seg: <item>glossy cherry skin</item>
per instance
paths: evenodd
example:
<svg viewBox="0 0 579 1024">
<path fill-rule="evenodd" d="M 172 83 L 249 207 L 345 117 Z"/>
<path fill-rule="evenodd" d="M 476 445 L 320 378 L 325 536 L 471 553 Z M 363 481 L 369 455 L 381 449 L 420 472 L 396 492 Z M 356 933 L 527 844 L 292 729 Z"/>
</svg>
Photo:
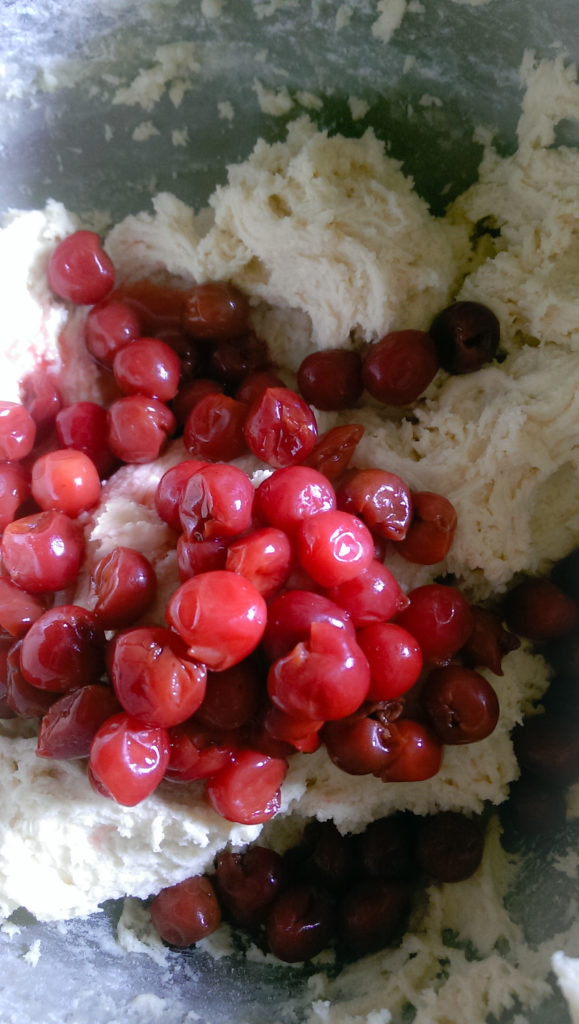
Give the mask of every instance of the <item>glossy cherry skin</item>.
<svg viewBox="0 0 579 1024">
<path fill-rule="evenodd" d="M 115 274 L 112 262 L 103 249 L 100 237 L 94 232 L 79 230 L 70 235 L 57 245 L 49 260 L 47 271 L 47 278 L 49 286 L 58 296 L 79 305 L 91 305 L 104 299 L 114 285 Z"/>
<path fill-rule="evenodd" d="M 177 393 L 181 371 L 180 359 L 169 345 L 159 339 L 141 337 L 121 349 L 114 355 L 113 370 L 116 382 L 124 394 L 140 394 L 166 402 L 175 397 Z"/>
<path fill-rule="evenodd" d="M 475 742 L 484 739 L 494 731 L 499 717 L 499 702 L 493 687 L 480 673 L 455 665 L 449 665 L 429 673 L 421 692 L 421 703 L 433 727 L 444 744 L 454 745 Z"/>
<path fill-rule="evenodd" d="M 282 857 L 273 850 L 260 846 L 254 846 L 243 852 L 223 851 L 219 853 L 216 862 L 215 884 L 222 904 L 230 917 L 236 924 L 247 927 L 253 927 L 264 922 L 274 900 L 284 887 L 287 880 L 287 872 Z"/>
<path fill-rule="evenodd" d="M 355 627 L 359 628 L 373 623 L 388 621 L 409 605 L 409 600 L 403 592 L 393 574 L 380 562 L 374 559 L 357 577 L 334 586 L 326 591 L 326 596 L 348 612 Z"/>
<path fill-rule="evenodd" d="M 181 524 L 179 512 L 180 501 L 189 478 L 199 469 L 206 465 L 205 461 L 191 458 L 179 463 L 165 472 L 158 484 L 155 496 L 155 507 L 160 517 L 176 531 L 181 531 Z"/>
<path fill-rule="evenodd" d="M 295 534 L 295 547 L 297 558 L 302 566 L 316 582 L 325 588 L 329 588 L 356 578 L 363 570 L 368 568 L 373 559 L 374 551 L 374 542 L 369 530 L 359 518 L 346 512 L 334 510 L 321 512 L 301 522 Z"/>
<path fill-rule="evenodd" d="M 432 777 L 438 773 L 442 760 L 442 744 L 432 729 L 428 726 L 410 719 L 401 718 L 388 725 L 390 736 L 390 756 L 387 764 L 381 774 L 382 780 L 386 782 L 411 782 L 422 781 Z"/>
<path fill-rule="evenodd" d="M 95 305 L 89 312 L 85 324 L 85 342 L 88 350 L 95 360 L 107 367 L 111 367 L 117 351 L 138 338 L 141 333 L 139 319 L 133 308 L 120 301 L 112 298 Z"/>
<path fill-rule="evenodd" d="M 288 577 L 292 560 L 292 550 L 290 540 L 283 531 L 270 527 L 264 527 L 263 529 L 254 531 L 248 535 L 232 542 L 228 548 L 225 563 L 227 570 L 239 573 L 251 581 L 267 602 L 277 593 Z"/>
<path fill-rule="evenodd" d="M 408 691 L 418 679 L 422 669 L 423 659 L 419 644 L 410 633 L 394 623 L 380 622 L 369 625 L 357 631 L 357 641 L 367 658 L 370 668 L 371 680 L 367 698 L 374 701 L 381 701 L 395 699 Z"/>
<path fill-rule="evenodd" d="M 139 395 L 128 395 L 112 403 L 107 412 L 107 442 L 113 454 L 124 462 L 140 464 L 152 461 L 157 458 L 176 426 L 176 420 L 170 409 L 157 399 Z"/>
<path fill-rule="evenodd" d="M 38 756 L 59 759 L 74 759 L 89 756 L 92 741 L 97 731 L 105 721 L 122 710 L 114 692 L 108 686 L 89 684 L 66 694 L 55 701 L 44 715 L 40 724 L 36 752 Z"/>
<path fill-rule="evenodd" d="M 63 693 L 91 683 L 97 683 L 104 671 L 104 655 L 105 639 L 104 632 L 93 613 L 80 606 L 72 605 L 61 605 L 48 610 L 34 622 L 24 638 L 21 651 L 21 669 L 28 682 L 36 687 L 58 693 Z"/>
<path fill-rule="evenodd" d="M 220 907 L 213 887 L 209 879 L 202 876 L 196 876 L 162 890 L 151 903 L 150 910 L 152 923 L 163 940 L 173 946 L 184 948 L 197 942 L 214 932 L 219 926 L 221 919 Z"/>
<path fill-rule="evenodd" d="M 202 465 L 184 484 L 179 503 L 179 515 L 182 528 L 188 539 L 210 539 L 214 537 L 230 537 L 243 533 L 251 526 L 254 489 L 248 476 L 238 467 L 219 462 Z"/>
<path fill-rule="evenodd" d="M 181 639 L 170 630 L 160 627 L 143 627 L 129 630 L 118 635 L 115 643 L 110 672 L 111 679 L 116 695 L 124 710 L 147 725 L 169 727 L 185 721 L 199 708 L 205 695 L 207 679 L 207 670 L 205 665 L 192 661 L 187 655 L 187 648 Z"/>
<path fill-rule="evenodd" d="M 299 643 L 290 653 L 273 664 L 268 675 L 268 692 L 273 702 L 289 715 L 312 720 L 330 720 L 342 718 L 356 710 L 366 697 L 370 682 L 368 662 L 355 641 L 351 640 L 344 630 L 326 622 L 315 622 L 311 625 L 309 642 Z"/>
<path fill-rule="evenodd" d="M 447 664 L 455 653 L 461 649 L 467 641 L 473 628 L 473 619 L 469 604 L 462 594 L 454 587 L 433 583 L 415 589 L 409 593 L 410 605 L 397 616 L 397 622 L 415 637 L 420 646 L 425 662 L 437 665 Z"/>
<path fill-rule="evenodd" d="M 98 471 L 92 459 L 82 451 L 67 448 L 49 452 L 37 459 L 32 468 L 31 486 L 32 494 L 39 507 L 45 511 L 52 510 L 60 511 L 73 518 L 97 504 L 101 493 L 101 485 Z"/>
<path fill-rule="evenodd" d="M 210 802 L 216 811 L 225 819 L 247 825 L 264 823 L 274 816 L 280 808 L 280 786 L 287 772 L 287 763 L 284 759 L 271 757 L 260 752 L 247 749 L 243 749 L 234 755 L 228 764 L 206 782 L 206 789 Z"/>
<path fill-rule="evenodd" d="M 153 605 L 157 591 L 157 577 L 151 564 L 143 554 L 135 549 L 120 546 L 115 548 L 98 562 L 92 573 L 92 580 L 96 601 L 94 608 L 94 613 L 105 629 L 120 629 L 132 625 Z"/>
<path fill-rule="evenodd" d="M 194 717 L 181 724 L 168 729 L 170 744 L 170 757 L 165 776 L 168 780 L 176 782 L 186 782 L 206 779 L 216 774 L 229 763 L 238 751 L 238 736 L 234 733 L 224 733 L 201 726 Z"/>
<path fill-rule="evenodd" d="M 185 423 L 183 437 L 185 446 L 192 455 L 202 459 L 214 461 L 230 461 L 247 453 L 247 446 L 243 431 L 248 409 L 246 405 L 220 392 L 207 394 L 194 404 Z"/>
<path fill-rule="evenodd" d="M 169 760 L 169 738 L 166 728 L 148 726 L 123 711 L 110 718 L 99 728 L 92 741 L 89 762 L 89 777 L 97 792 L 108 796 L 124 806 L 135 806 L 154 791 L 164 776 Z"/>
<path fill-rule="evenodd" d="M 410 525 L 412 514 L 412 505 L 411 492 L 402 479 L 395 474 L 379 469 L 367 469 L 353 472 L 337 491 L 338 508 L 359 516 L 374 533 L 389 540 L 398 541 L 405 537 Z"/>
<path fill-rule="evenodd" d="M 430 384 L 439 368 L 439 362 L 434 342 L 428 333 L 415 330 L 404 330 L 390 333 L 371 346 L 365 357 L 362 370 L 362 378 L 365 387 L 372 396 L 383 403 L 394 406 L 401 406 L 414 403 Z"/>
<path fill-rule="evenodd" d="M 355 631 L 348 613 L 325 596 L 303 590 L 289 590 L 275 597 L 268 608 L 267 623 L 263 638 L 264 649 L 269 659 L 273 661 L 285 655 L 299 643 L 309 639 L 311 625 L 315 621 L 325 621 L 347 632 L 351 639 L 355 639 Z"/>
<path fill-rule="evenodd" d="M 276 471 L 264 480 L 258 487 L 255 494 L 254 511 L 258 519 L 285 532 L 290 536 L 294 534 L 302 522 L 319 513 L 336 509 L 336 497 L 333 487 L 325 476 L 316 470 L 302 466 L 290 466 Z"/>
<path fill-rule="evenodd" d="M 349 408 L 356 404 L 362 393 L 363 387 L 361 372 L 362 364 L 360 356 L 357 352 L 345 349 L 328 349 L 312 353 L 303 360 L 298 370 L 297 379 L 299 389 L 307 402 L 322 410 L 339 410 Z"/>
<path fill-rule="evenodd" d="M 6 577 L 0 577 L 0 628 L 12 637 L 17 638 L 23 637 L 32 624 L 44 613 L 46 609 L 44 600 L 28 593 L 19 587 Z"/>
<path fill-rule="evenodd" d="M 18 461 L 29 455 L 32 450 L 36 436 L 36 424 L 29 412 L 22 404 L 0 400 L 0 459 L 7 461 L 13 460 Z"/>
<path fill-rule="evenodd" d="M 253 585 L 243 577 L 225 570 L 217 570 L 193 577 L 182 584 L 172 596 L 167 606 L 166 617 L 168 624 L 180 634 L 188 646 L 190 656 L 194 659 L 205 663 L 211 670 L 222 670 L 236 664 L 252 652 L 260 641 L 264 632 L 267 616 L 267 607 L 262 597 Z"/>
<path fill-rule="evenodd" d="M 397 545 L 397 552 L 409 561 L 419 564 L 432 565 L 442 561 L 448 553 L 452 544 L 457 523 L 457 516 L 453 505 L 444 496 L 431 492 L 411 492 L 413 515 L 407 534 Z"/>
<path fill-rule="evenodd" d="M 18 511 L 30 495 L 30 473 L 22 464 L 16 461 L 0 462 L 0 533 L 16 518 Z"/>
<path fill-rule="evenodd" d="M 441 365 L 449 374 L 463 374 L 475 371 L 494 358 L 500 341 L 500 324 L 494 313 L 487 307 L 480 303 L 469 301 L 461 301 L 453 304 L 439 313 L 431 324 L 429 332 L 434 341 Z"/>
<path fill-rule="evenodd" d="M 55 423 L 59 444 L 64 448 L 72 448 L 85 453 L 94 463 L 101 477 L 108 477 L 119 462 L 109 448 L 107 440 L 107 410 L 102 406 L 92 402 L 77 402 L 64 407 L 57 415 Z"/>
<path fill-rule="evenodd" d="M 224 339 L 237 338 L 245 334 L 249 327 L 249 307 L 247 299 L 240 290 L 227 282 L 211 281 L 193 286 L 184 296 L 183 313 L 183 325 L 188 334 L 194 337 L 213 342 Z"/>
<path fill-rule="evenodd" d="M 247 444 L 254 455 L 274 468 L 282 468 L 301 461 L 310 454 L 317 441 L 317 426 L 314 414 L 308 405 L 294 392 L 286 388 L 273 388 L 266 389 L 250 408 L 245 422 L 244 433 Z"/>
<path fill-rule="evenodd" d="M 335 927 L 335 911 L 334 902 L 330 895 L 318 886 L 306 883 L 300 883 L 287 888 L 276 900 L 268 916 L 266 927 L 267 940 L 270 951 L 279 959 L 289 963 L 294 963 L 310 959 L 318 954 L 330 943 Z"/>
<path fill-rule="evenodd" d="M 314 447 L 307 457 L 302 461 L 302 465 L 316 469 L 331 481 L 339 479 L 348 467 L 356 448 L 364 433 L 364 427 L 359 424 L 352 423 L 334 427 L 320 435 Z"/>
</svg>

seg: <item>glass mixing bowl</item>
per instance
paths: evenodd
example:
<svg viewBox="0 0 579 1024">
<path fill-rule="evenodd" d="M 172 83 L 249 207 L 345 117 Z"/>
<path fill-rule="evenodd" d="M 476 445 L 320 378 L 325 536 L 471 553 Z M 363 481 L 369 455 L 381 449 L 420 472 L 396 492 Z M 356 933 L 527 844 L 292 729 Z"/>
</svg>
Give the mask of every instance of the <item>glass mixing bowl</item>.
<svg viewBox="0 0 579 1024">
<path fill-rule="evenodd" d="M 35 208 L 53 196 L 81 215 L 98 209 L 114 220 L 147 207 L 151 193 L 166 189 L 200 209 L 230 163 L 246 157 L 259 135 L 270 141 L 284 137 L 287 120 L 305 112 L 329 131 L 359 136 L 370 124 L 436 212 L 474 180 L 483 147 L 474 138 L 478 126 L 492 130 L 501 153 L 513 152 L 522 91 L 517 71 L 527 47 L 546 58 L 559 52 L 578 57 L 577 0 L 437 0 L 424 3 L 382 2 L 382 8 L 407 12 L 387 45 L 371 32 L 378 13 L 376 0 L 357 0 L 352 5 L 308 0 L 140 0 L 68 0 L 2 0 L 0 47 L 0 210 Z M 140 952 L 121 952 L 112 937 L 121 908 L 113 903 L 91 919 L 60 924 L 39 924 L 22 911 L 12 919 L 19 928 L 1 930 L 0 1018 L 7 1024 L 104 1024 L 161 1021 L 165 1024 L 298 1021 L 310 999 L 307 970 L 279 968 L 234 957 L 218 960 L 199 950 L 172 955 L 161 963 Z M 555 851 L 523 845 L 524 860 L 510 898 L 512 913 L 525 921 L 531 942 L 553 933 L 578 892 L 571 880 L 561 891 L 561 876 L 551 870 L 556 856 L 577 840 L 577 827 L 570 825 Z M 157 65 L 160 97 L 149 109 L 112 100 L 140 71 Z M 562 1024 L 570 1018 L 556 991 L 530 1019 L 541 1024 Z M 286 112 L 276 116 L 263 112 L 256 83 L 285 97 Z M 576 125 L 562 123 L 560 141 L 577 142 Z M 181 41 L 194 44 L 181 53 L 157 49 Z M 351 107 L 350 97 L 364 101 L 367 107 Z M 313 109 L 308 92 L 322 99 Z M 336 15 L 345 23 L 337 32 Z"/>
</svg>

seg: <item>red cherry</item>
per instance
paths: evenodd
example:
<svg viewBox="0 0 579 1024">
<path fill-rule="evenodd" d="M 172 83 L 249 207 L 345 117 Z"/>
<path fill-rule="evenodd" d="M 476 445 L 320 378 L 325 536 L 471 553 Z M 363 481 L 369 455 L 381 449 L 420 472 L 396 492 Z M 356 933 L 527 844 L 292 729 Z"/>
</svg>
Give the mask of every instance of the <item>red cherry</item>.
<svg viewBox="0 0 579 1024">
<path fill-rule="evenodd" d="M 369 625 L 357 631 L 357 642 L 369 661 L 371 680 L 367 698 L 373 701 L 384 701 L 398 698 L 412 687 L 419 677 L 422 667 L 422 654 L 418 643 L 412 635 L 394 623 L 383 622 Z"/>
<path fill-rule="evenodd" d="M 433 583 L 417 588 L 409 593 L 410 605 L 398 615 L 397 622 L 415 637 L 420 646 L 425 662 L 437 665 L 446 664 L 451 658 L 467 641 L 473 626 L 473 619 L 469 604 L 461 593 L 454 587 Z"/>
<path fill-rule="evenodd" d="M 105 721 L 122 710 L 114 693 L 108 686 L 89 684 L 66 694 L 55 701 L 44 715 L 40 724 L 36 752 L 38 756 L 59 759 L 73 759 L 89 756 L 91 744 L 95 734 Z"/>
<path fill-rule="evenodd" d="M 250 527 L 252 520 L 252 512 L 254 489 L 248 476 L 238 467 L 222 463 L 208 463 L 199 468 L 184 484 L 179 503 L 179 513 L 181 526 L 188 539 L 207 539 L 232 536 L 242 533 Z"/>
<path fill-rule="evenodd" d="M 0 462 L 0 533 L 15 519 L 20 508 L 30 495 L 30 472 L 18 462 Z"/>
<path fill-rule="evenodd" d="M 303 460 L 301 464 L 317 470 L 330 480 L 339 479 L 348 467 L 355 450 L 364 433 L 364 426 L 353 423 L 334 427 L 320 435 L 312 451 Z"/>
<path fill-rule="evenodd" d="M 166 402 L 173 398 L 177 393 L 181 371 L 181 364 L 178 356 L 169 345 L 159 339 L 140 337 L 117 351 L 113 361 L 113 370 L 116 381 L 123 394 L 140 394 Z"/>
<path fill-rule="evenodd" d="M 484 739 L 494 731 L 499 717 L 499 703 L 493 687 L 480 673 L 455 665 L 449 665 L 429 673 L 421 692 L 421 703 L 434 729 L 444 743 L 452 745 L 475 742 Z"/>
<path fill-rule="evenodd" d="M 167 470 L 159 482 L 155 496 L 155 507 L 160 517 L 176 531 L 181 531 L 181 523 L 179 515 L 179 504 L 189 478 L 206 464 L 204 460 L 188 459 Z"/>
<path fill-rule="evenodd" d="M 113 287 L 115 275 L 113 264 L 103 249 L 100 237 L 94 232 L 81 230 L 73 233 L 58 244 L 50 257 L 47 269 L 48 286 L 61 298 L 79 305 L 92 305 L 103 300 Z"/>
<path fill-rule="evenodd" d="M 189 655 L 196 660 L 204 662 L 211 670 L 222 670 L 228 668 L 242 660 L 253 651 L 261 639 L 266 624 L 267 612 L 265 602 L 254 586 L 241 576 L 227 571 L 217 570 L 198 575 L 188 580 L 177 589 L 168 603 L 166 613 L 167 623 L 180 634 L 189 648 Z"/>
<path fill-rule="evenodd" d="M 85 453 L 94 463 L 101 478 L 109 476 L 118 463 L 107 443 L 107 412 L 105 408 L 93 402 L 78 402 L 67 406 L 58 413 L 55 423 L 58 439 L 62 448 L 72 448 Z"/>
<path fill-rule="evenodd" d="M 295 534 L 295 547 L 299 562 L 315 581 L 325 587 L 332 587 L 353 579 L 369 566 L 373 559 L 374 551 L 374 542 L 368 529 L 360 519 L 348 513 L 335 510 L 320 513 L 302 521 Z"/>
<path fill-rule="evenodd" d="M 165 777 L 171 781 L 183 782 L 206 779 L 218 773 L 232 758 L 237 751 L 237 743 L 232 734 L 223 734 L 202 726 L 193 718 L 169 729 L 170 747 L 170 758 Z"/>
<path fill-rule="evenodd" d="M 362 393 L 363 387 L 361 372 L 362 362 L 359 354 L 354 351 L 336 348 L 312 353 L 303 360 L 298 369 L 297 380 L 300 391 L 307 402 L 321 410 L 340 410 L 350 408 L 355 405 Z"/>
<path fill-rule="evenodd" d="M 315 622 L 311 625 L 309 642 L 301 642 L 286 656 L 277 660 L 271 667 L 268 676 L 268 692 L 273 702 L 289 715 L 312 720 L 331 720 L 345 717 L 357 709 L 366 698 L 370 682 L 368 663 L 363 653 L 355 642 L 343 630 L 326 622 Z"/>
<path fill-rule="evenodd" d="M 260 846 L 254 846 L 243 852 L 222 851 L 218 856 L 216 862 L 215 882 L 221 903 L 235 923 L 247 927 L 251 927 L 263 923 L 275 898 L 284 887 L 287 873 L 282 857 L 273 850 Z"/>
<path fill-rule="evenodd" d="M 204 698 L 207 679 L 207 668 L 187 657 L 187 650 L 181 639 L 169 630 L 161 627 L 145 627 L 120 633 L 116 639 L 110 670 L 111 680 L 117 697 L 125 711 L 147 725 L 169 727 L 185 721 L 199 708 Z"/>
<path fill-rule="evenodd" d="M 391 540 L 400 541 L 405 537 L 410 525 L 412 514 L 412 502 L 410 490 L 401 478 L 394 474 L 380 469 L 367 469 L 354 472 L 337 492 L 338 508 L 359 516 L 374 533 Z"/>
<path fill-rule="evenodd" d="M 184 295 L 183 324 L 186 331 L 193 337 L 211 341 L 217 341 L 223 339 L 237 338 L 246 333 L 249 327 L 249 306 L 246 297 L 234 286 L 225 282 L 217 281 L 196 285 Z"/>
<path fill-rule="evenodd" d="M 247 825 L 260 824 L 271 819 L 280 808 L 280 786 L 287 772 L 287 764 L 285 760 L 268 756 L 256 751 L 245 749 L 237 753 L 230 762 L 206 783 L 207 794 L 214 809 L 225 819 Z"/>
<path fill-rule="evenodd" d="M 92 580 L 96 601 L 94 608 L 94 613 L 105 629 L 120 629 L 132 625 L 153 605 L 157 591 L 157 577 L 151 564 L 143 554 L 131 548 L 118 546 L 98 562 L 92 573 Z"/>
<path fill-rule="evenodd" d="M 108 428 L 107 441 L 112 452 L 124 462 L 141 464 L 153 461 L 157 458 L 176 426 L 175 418 L 167 406 L 155 399 L 139 395 L 130 395 L 113 402 L 107 413 Z"/>
<path fill-rule="evenodd" d="M 120 301 L 113 299 L 109 299 L 93 307 L 88 313 L 85 324 L 85 342 L 88 350 L 95 360 L 107 367 L 112 367 L 114 356 L 120 349 L 138 338 L 141 332 L 138 317 L 131 307 Z"/>
<path fill-rule="evenodd" d="M 362 375 L 364 385 L 370 394 L 379 401 L 392 406 L 401 406 L 414 403 L 430 384 L 439 369 L 439 362 L 434 342 L 428 333 L 415 330 L 406 330 L 389 333 L 371 346 L 364 360 Z"/>
<path fill-rule="evenodd" d="M 200 574 L 217 570 L 225 569 L 227 556 L 229 538 L 214 537 L 208 540 L 189 540 L 182 534 L 177 541 L 176 553 L 180 580 L 184 582 L 192 577 Z"/>
<path fill-rule="evenodd" d="M 409 782 L 422 781 L 432 777 L 438 773 L 442 759 L 442 744 L 434 732 L 428 726 L 410 719 L 401 718 L 388 724 L 390 755 L 387 763 L 380 775 L 384 782 Z"/>
<path fill-rule="evenodd" d="M 278 959 L 291 963 L 308 960 L 320 953 L 330 943 L 334 930 L 335 913 L 333 899 L 317 885 L 301 883 L 287 888 L 275 901 L 268 917 L 266 928 L 269 949 Z"/>
<path fill-rule="evenodd" d="M 98 682 L 104 670 L 104 653 L 105 639 L 104 632 L 92 612 L 75 605 L 61 605 L 47 611 L 34 622 L 24 638 L 21 650 L 21 669 L 29 684 L 54 692 L 61 693 L 86 685 Z"/>
<path fill-rule="evenodd" d="M 189 946 L 212 934 L 219 926 L 221 919 L 221 911 L 211 882 L 203 876 L 195 876 L 172 886 L 162 889 L 152 902 L 150 907 L 151 919 L 154 927 L 162 939 L 169 944 L 181 948 Z"/>
<path fill-rule="evenodd" d="M 67 448 L 49 452 L 36 460 L 32 466 L 31 486 L 32 494 L 40 509 L 60 511 L 73 518 L 97 504 L 100 497 L 101 489 L 99 474 L 93 461 L 83 451 Z"/>
<path fill-rule="evenodd" d="M 223 388 L 217 381 L 203 378 L 197 378 L 192 380 L 187 380 L 182 383 L 171 405 L 179 426 L 183 428 L 192 410 L 201 399 L 211 394 L 223 394 Z"/>
<path fill-rule="evenodd" d="M 84 540 L 82 530 L 78 524 L 61 512 L 44 512 L 18 520 L 8 525 L 4 531 L 1 544 L 2 564 L 12 581 L 33 594 L 64 589 L 76 580 L 84 551 Z"/>
<path fill-rule="evenodd" d="M 18 638 L 23 636 L 31 626 L 46 610 L 44 603 L 22 589 L 5 577 L 0 577 L 0 628 L 13 637 Z"/>
<path fill-rule="evenodd" d="M 462 301 L 453 304 L 439 313 L 431 324 L 429 333 L 434 340 L 441 366 L 450 374 L 463 374 L 475 371 L 494 358 L 499 345 L 500 335 L 500 324 L 494 313 L 480 302 Z"/>
<path fill-rule="evenodd" d="M 275 468 L 281 468 L 302 461 L 314 448 L 317 438 L 317 427 L 315 417 L 309 406 L 294 392 L 285 388 L 267 388 L 251 407 L 245 422 L 244 433 L 247 444 L 254 455 Z"/>
<path fill-rule="evenodd" d="M 398 544 L 396 550 L 410 562 L 428 565 L 435 564 L 445 558 L 452 544 L 457 522 L 457 516 L 453 505 L 444 496 L 431 492 L 412 492 L 413 515 L 407 534 Z"/>
<path fill-rule="evenodd" d="M 226 569 L 240 574 L 250 580 L 267 602 L 278 592 L 288 576 L 292 559 L 291 543 L 283 531 L 270 527 L 265 527 L 231 543 L 227 551 L 225 565 Z"/>
<path fill-rule="evenodd" d="M 268 524 L 277 528 L 292 536 L 303 521 L 320 512 L 336 510 L 336 498 L 334 490 L 327 478 L 314 469 L 302 466 L 291 466 L 275 471 L 260 484 L 255 493 L 254 511 L 257 518 Z"/>
<path fill-rule="evenodd" d="M 53 426 L 56 416 L 62 406 L 62 399 L 50 376 L 42 370 L 36 370 L 27 375 L 21 382 L 20 389 L 22 403 L 35 421 L 37 429 L 37 436 L 45 436 Z"/>
<path fill-rule="evenodd" d="M 273 661 L 288 654 L 298 643 L 309 641 L 311 623 L 318 621 L 324 621 L 342 630 L 354 641 L 355 632 L 348 612 L 343 609 L 326 597 L 309 591 L 292 589 L 277 596 L 269 605 L 266 629 L 263 636 L 263 647 L 268 658 Z"/>
<path fill-rule="evenodd" d="M 185 424 L 183 438 L 185 446 L 192 455 L 215 461 L 229 461 L 246 454 L 247 450 L 243 430 L 248 408 L 242 403 L 219 392 L 214 394 L 208 394 L 197 402 L 192 409 Z"/>
<path fill-rule="evenodd" d="M 165 728 L 147 726 L 134 717 L 122 712 L 109 718 L 98 730 L 92 742 L 89 761 L 89 777 L 98 792 L 125 806 L 134 806 L 150 795 L 162 780 L 169 761 L 169 738 Z"/>
<path fill-rule="evenodd" d="M 355 628 L 389 620 L 408 606 L 409 602 L 392 573 L 380 561 L 372 560 L 367 568 L 353 579 L 338 584 L 327 591 L 326 596 L 348 612 Z"/>
<path fill-rule="evenodd" d="M 209 672 L 207 676 L 207 687 L 203 701 L 195 715 L 196 722 L 205 728 L 223 733 L 239 729 L 248 724 L 257 714 L 263 696 L 265 685 L 265 675 L 261 670 L 257 660 L 251 657 L 227 669 L 217 672 Z"/>
<path fill-rule="evenodd" d="M 0 403 L 0 460 L 20 460 L 29 455 L 33 448 L 36 436 L 36 424 L 31 415 L 24 406 L 18 403 L 4 401 Z"/>
<path fill-rule="evenodd" d="M 11 710 L 18 716 L 28 718 L 41 718 L 58 698 L 58 694 L 54 692 L 44 691 L 30 684 L 25 678 L 20 667 L 20 655 L 22 644 L 22 639 L 13 644 L 8 651 L 6 662 L 6 682 L 4 699 Z"/>
</svg>

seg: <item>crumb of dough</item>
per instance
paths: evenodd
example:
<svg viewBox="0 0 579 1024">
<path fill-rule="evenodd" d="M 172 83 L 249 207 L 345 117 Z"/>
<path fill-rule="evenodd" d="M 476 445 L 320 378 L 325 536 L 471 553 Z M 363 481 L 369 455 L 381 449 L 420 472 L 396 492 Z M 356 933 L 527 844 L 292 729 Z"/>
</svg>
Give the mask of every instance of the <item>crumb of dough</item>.
<svg viewBox="0 0 579 1024">
<path fill-rule="evenodd" d="M 322 108 L 323 102 L 321 98 L 310 92 L 306 91 L 298 91 L 295 95 L 297 102 L 306 109 L 318 110 Z"/>
<path fill-rule="evenodd" d="M 41 940 L 36 938 L 32 943 L 27 951 L 23 956 L 22 959 L 29 964 L 33 968 L 37 966 L 41 955 Z"/>
<path fill-rule="evenodd" d="M 218 117 L 222 120 L 233 121 L 235 114 L 234 107 L 230 101 L 222 101 L 217 104 L 218 113 Z"/>
<path fill-rule="evenodd" d="M 151 120 L 147 121 L 144 121 L 135 127 L 132 133 L 132 140 L 138 142 L 144 142 L 155 136 L 160 135 L 160 131 L 156 127 Z"/>
<path fill-rule="evenodd" d="M 201 0 L 201 14 L 208 19 L 214 19 L 220 17 L 224 8 L 225 0 Z"/>
<path fill-rule="evenodd" d="M 564 995 L 567 1000 L 573 1024 L 579 1024 L 579 959 L 570 957 L 561 951 L 557 951 L 552 958 L 552 966 L 557 978 L 557 981 Z"/>
<path fill-rule="evenodd" d="M 353 122 L 363 119 L 370 109 L 370 104 L 365 100 L 354 97 L 349 97 L 348 104 Z"/>
<path fill-rule="evenodd" d="M 340 5 L 335 17 L 335 28 L 337 32 L 349 25 L 354 12 L 352 6 L 348 2 Z"/>
<path fill-rule="evenodd" d="M 117 89 L 113 97 L 112 104 L 131 106 L 139 105 L 147 112 L 151 111 L 167 91 L 173 105 L 178 107 L 184 95 L 192 86 L 192 76 L 201 72 L 201 66 L 195 56 L 195 43 L 183 41 L 176 43 L 162 45 L 156 48 L 154 55 L 155 64 L 150 68 L 143 68 L 129 86 Z"/>
<path fill-rule="evenodd" d="M 378 0 L 377 7 L 379 14 L 377 19 L 372 26 L 372 33 L 374 37 L 388 44 L 396 31 L 401 25 L 407 10 L 407 0 Z"/>
<path fill-rule="evenodd" d="M 254 81 L 254 90 L 256 94 L 261 111 L 266 114 L 274 116 L 281 116 L 289 113 L 294 104 L 288 90 L 285 86 L 279 89 L 268 89 L 256 78 Z"/>
<path fill-rule="evenodd" d="M 172 145 L 176 147 L 186 147 L 189 142 L 189 134 L 188 129 L 186 126 L 185 128 L 172 130 L 171 137 Z"/>
</svg>

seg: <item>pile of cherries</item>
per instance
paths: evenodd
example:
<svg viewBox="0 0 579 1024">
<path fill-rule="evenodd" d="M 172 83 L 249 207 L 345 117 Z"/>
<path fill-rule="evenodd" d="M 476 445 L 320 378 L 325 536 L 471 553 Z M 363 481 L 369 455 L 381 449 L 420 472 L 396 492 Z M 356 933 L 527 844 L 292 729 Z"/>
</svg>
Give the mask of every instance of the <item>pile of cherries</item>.
<svg viewBox="0 0 579 1024">
<path fill-rule="evenodd" d="M 286 387 L 250 328 L 248 301 L 236 288 L 216 281 L 183 290 L 146 281 L 114 289 L 115 271 L 96 234 L 80 230 L 57 245 L 48 265 L 48 285 L 62 299 L 89 306 L 84 341 L 100 369 L 108 407 L 85 401 L 63 406 L 56 383 L 41 370 L 23 381 L 22 404 L 0 402 L 0 598 L 1 714 L 40 718 L 37 753 L 46 758 L 88 758 L 90 782 L 98 792 L 131 807 L 145 798 L 165 779 L 184 782 L 203 780 L 210 804 L 226 819 L 245 824 L 265 823 L 277 812 L 290 755 L 324 747 L 341 770 L 390 782 L 424 780 L 438 773 L 444 745 L 477 742 L 492 733 L 500 714 L 495 690 L 477 668 L 501 674 L 501 658 L 519 643 L 495 612 L 471 606 L 455 587 L 434 582 L 405 594 L 382 560 L 391 546 L 411 562 L 434 565 L 445 559 L 456 528 L 456 512 L 445 496 L 411 491 L 402 479 L 384 469 L 349 467 L 364 428 L 353 422 L 320 436 L 310 401 L 321 408 L 344 408 L 356 401 L 363 386 L 388 404 L 407 404 L 421 394 L 440 366 L 459 374 L 477 368 L 497 351 L 499 330 L 492 312 L 473 303 L 456 303 L 436 317 L 430 332 L 396 332 L 370 347 L 365 357 L 339 350 L 307 357 L 297 376 L 303 396 Z M 178 430 L 190 457 L 165 472 L 154 497 L 158 515 L 173 529 L 181 584 L 168 601 L 165 626 L 146 624 L 155 606 L 157 582 L 154 566 L 136 549 L 117 546 L 92 570 L 93 611 L 67 602 L 84 560 L 84 529 L 99 500 L 102 482 L 123 462 L 138 465 L 155 460 Z M 257 488 L 232 461 L 250 451 L 274 471 Z M 561 592 L 554 602 L 554 634 L 575 617 L 575 603 Z M 535 610 L 520 613 L 521 600 L 515 602 L 517 631 L 526 636 Z M 223 898 L 225 868 L 217 866 L 216 879 Z"/>
</svg>

